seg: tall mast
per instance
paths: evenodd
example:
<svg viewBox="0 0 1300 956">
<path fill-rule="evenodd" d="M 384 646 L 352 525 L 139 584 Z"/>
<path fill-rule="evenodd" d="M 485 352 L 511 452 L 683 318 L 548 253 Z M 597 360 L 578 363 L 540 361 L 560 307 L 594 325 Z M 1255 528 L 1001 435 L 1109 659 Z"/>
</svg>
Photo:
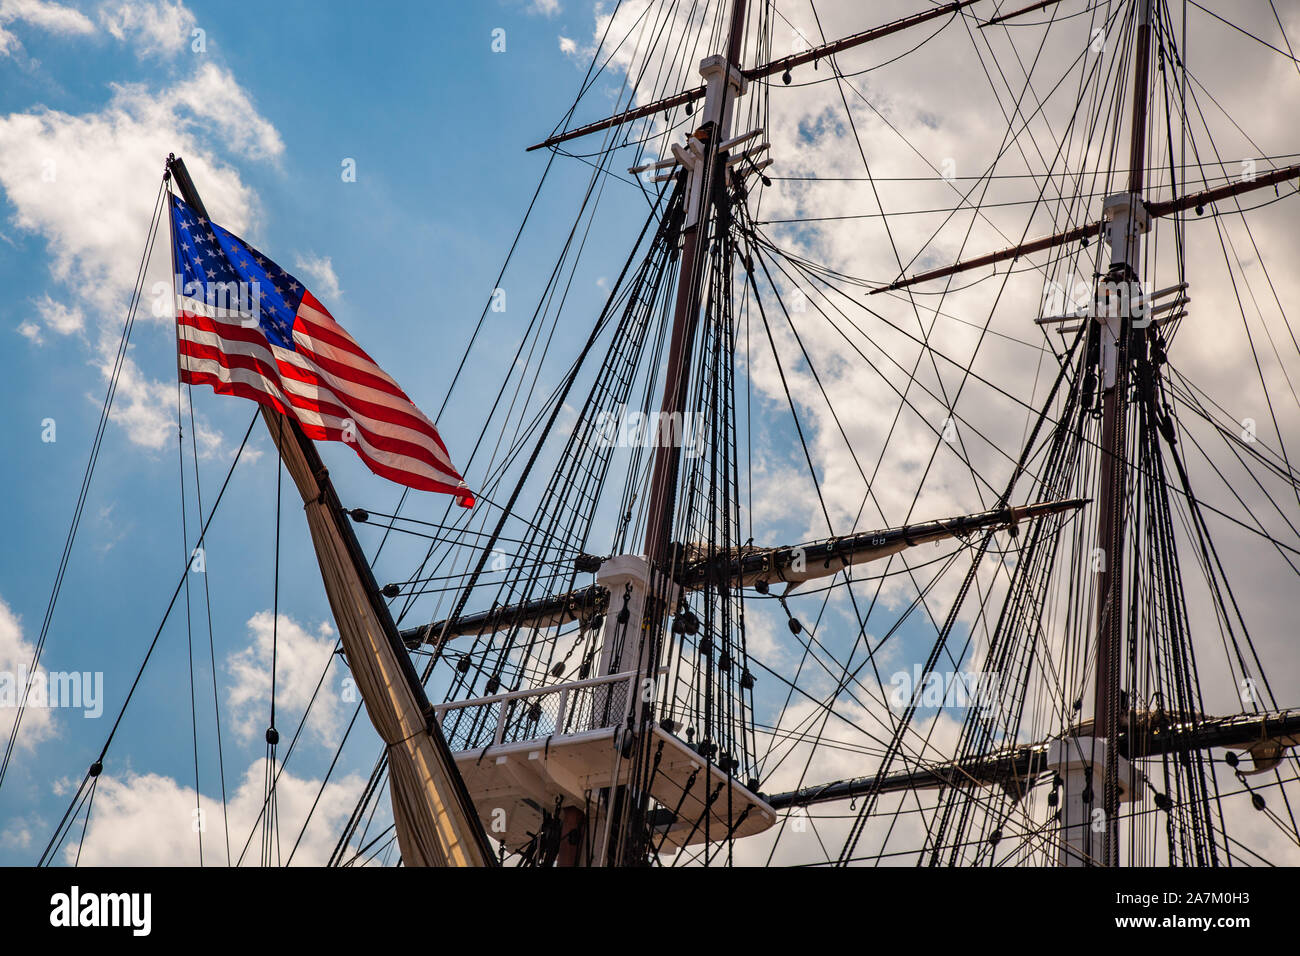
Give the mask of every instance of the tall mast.
<svg viewBox="0 0 1300 956">
<path fill-rule="evenodd" d="M 1113 343 L 1103 342 L 1103 404 L 1097 545 L 1103 549 L 1096 608 L 1097 672 L 1094 706 L 1096 736 L 1112 742 L 1119 738 L 1121 702 L 1121 651 L 1124 638 L 1123 563 L 1127 514 L 1127 424 L 1130 315 L 1128 309 L 1111 309 L 1102 335 Z M 1143 200 L 1151 26 L 1153 0 L 1136 0 L 1139 20 L 1136 26 L 1127 208 L 1108 199 L 1111 214 L 1111 281 L 1136 283 L 1140 281 L 1141 234 L 1150 228 Z M 1100 863 L 1109 866 L 1117 864 L 1118 774 L 1116 746 L 1109 746 L 1106 753 L 1102 800 L 1106 826 Z"/>
<path fill-rule="evenodd" d="M 1153 0 L 1134 0 L 1137 12 L 1135 38 L 1128 190 L 1105 198 L 1102 214 L 1110 247 L 1110 265 L 1095 298 L 1102 392 L 1102 416 L 1099 452 L 1098 517 L 1094 568 L 1096 572 L 1094 724 L 1091 737 L 1070 737 L 1058 742 L 1050 760 L 1065 784 L 1060 862 L 1067 866 L 1118 864 L 1118 819 L 1120 802 L 1137 798 L 1136 769 L 1119 755 L 1118 741 L 1123 729 L 1122 678 L 1121 658 L 1125 629 L 1123 566 L 1127 512 L 1127 427 L 1132 303 L 1139 295 L 1142 236 L 1150 229 L 1150 214 L 1143 200 L 1151 26 Z"/>
<path fill-rule="evenodd" d="M 729 133 L 732 105 L 744 86 L 740 71 L 747 0 L 733 0 L 726 58 L 708 57 L 701 65 L 707 88 L 703 130 L 707 132 L 703 161 L 684 174 L 690 177 L 681 261 L 660 421 L 680 420 L 685 410 L 690 363 L 700 309 L 709 224 L 714 188 L 720 170 L 716 160 L 718 144 L 724 141 Z M 671 534 L 681 449 L 677 441 L 658 441 L 650 487 L 645 552 L 651 568 L 664 563 Z"/>
<path fill-rule="evenodd" d="M 726 56 L 707 56 L 699 66 L 707 85 L 702 126 L 681 152 L 686 193 L 682 231 L 683 243 L 664 389 L 649 495 L 644 557 L 624 554 L 603 562 L 596 579 L 612 595 L 627 595 L 619 617 L 625 621 L 622 639 L 617 638 L 613 615 L 607 616 L 600 671 L 605 675 L 635 670 L 640 678 L 657 681 L 658 647 L 653 635 L 660 621 L 651 621 L 672 606 L 677 588 L 670 584 L 667 573 L 681 453 L 679 438 L 686 429 L 663 428 L 664 422 L 683 421 L 688 391 L 690 365 L 699 318 L 715 189 L 726 170 L 725 156 L 719 156 L 718 146 L 729 136 L 732 106 L 746 84 L 739 68 L 747 0 L 733 0 Z M 626 834 L 616 830 L 616 822 L 629 819 L 628 788 L 619 786 L 602 790 L 594 825 L 590 829 L 596 838 L 596 865 L 617 864 Z M 582 825 L 580 812 L 565 807 L 564 828 L 569 831 Z M 637 719 L 638 727 L 648 718 L 648 710 Z M 578 861 L 561 858 L 561 863 Z"/>
</svg>

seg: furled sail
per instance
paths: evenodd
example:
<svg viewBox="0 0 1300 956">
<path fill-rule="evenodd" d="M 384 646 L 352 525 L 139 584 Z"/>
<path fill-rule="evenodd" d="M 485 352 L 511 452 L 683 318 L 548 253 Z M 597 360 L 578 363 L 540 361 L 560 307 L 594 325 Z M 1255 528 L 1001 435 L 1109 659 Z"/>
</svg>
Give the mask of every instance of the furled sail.
<svg viewBox="0 0 1300 956">
<path fill-rule="evenodd" d="M 414 689 L 420 686 L 386 605 L 380 600 L 366 564 L 358 571 L 358 546 L 314 447 L 290 420 L 263 406 L 263 418 L 302 497 L 323 580 L 352 677 L 364 701 L 369 719 L 387 746 L 393 818 L 403 861 L 407 866 L 488 866 L 495 863 L 477 816 L 436 723 L 429 718 L 429 702 Z"/>
</svg>

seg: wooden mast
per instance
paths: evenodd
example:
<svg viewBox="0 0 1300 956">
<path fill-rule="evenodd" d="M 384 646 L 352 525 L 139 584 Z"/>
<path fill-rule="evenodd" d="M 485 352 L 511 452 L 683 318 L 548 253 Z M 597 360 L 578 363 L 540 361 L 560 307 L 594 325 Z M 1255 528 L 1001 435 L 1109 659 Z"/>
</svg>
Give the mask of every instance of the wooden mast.
<svg viewBox="0 0 1300 956">
<path fill-rule="evenodd" d="M 1094 711 L 1096 737 L 1107 740 L 1102 798 L 1105 826 L 1100 858 L 1096 862 L 1108 867 L 1118 863 L 1117 828 L 1119 797 L 1117 743 L 1120 727 L 1121 665 L 1120 656 L 1124 638 L 1123 563 L 1127 514 L 1127 413 L 1128 409 L 1130 317 L 1122 313 L 1102 335 L 1115 334 L 1114 350 L 1103 349 L 1103 404 L 1100 448 L 1097 547 L 1102 549 L 1096 604 L 1096 675 Z M 1112 238 L 1111 281 L 1139 282 L 1142 223 L 1151 27 L 1153 0 L 1136 0 L 1138 11 L 1135 44 L 1127 211 L 1111 220 Z"/>
<path fill-rule="evenodd" d="M 726 170 L 725 159 L 719 163 L 718 146 L 727 137 L 732 104 L 743 87 L 740 65 L 747 0 L 733 0 L 726 57 L 707 57 L 700 66 L 708 89 L 702 127 L 704 152 L 696 167 L 682 171 L 687 192 L 683 224 L 683 244 L 659 424 L 683 420 L 687 399 L 691 359 L 699 318 L 715 186 Z M 667 577 L 681 449 L 678 439 L 685 431 L 670 429 L 657 436 L 648 500 L 644 559 L 630 555 L 604 562 L 599 577 L 612 592 L 626 586 L 631 599 L 625 610 L 631 625 L 617 648 L 607 624 L 600 669 L 607 674 L 634 668 L 640 673 L 634 687 L 641 687 L 641 678 L 655 680 L 658 654 L 653 618 L 667 611 L 662 593 Z M 602 790 L 593 827 L 567 807 L 561 822 L 563 842 L 575 843 L 579 831 L 597 835 L 593 862 L 597 865 L 617 864 L 628 834 L 614 832 L 615 821 L 628 818 L 630 792 L 624 786 Z M 561 866 L 579 863 L 579 856 L 567 849 L 557 861 Z"/>
<path fill-rule="evenodd" d="M 698 205 L 686 211 L 683 245 L 660 420 L 680 420 L 685 410 L 690 364 L 699 317 L 709 225 L 718 168 L 716 161 L 717 147 L 724 132 L 721 127 L 734 99 L 729 73 L 740 70 L 747 0 L 733 0 L 725 67 L 721 82 L 721 95 L 708 105 L 704 128 L 710 137 L 706 145 L 704 162 L 695 170 L 683 173 L 700 177 L 698 189 L 690 195 Z M 665 563 L 671 534 L 681 448 L 676 440 L 657 444 L 650 488 L 645 552 L 652 568 Z"/>
<path fill-rule="evenodd" d="M 1119 805 L 1141 794 L 1141 775 L 1130 759 L 1216 746 L 1247 746 L 1256 731 L 1198 734 L 1194 728 L 1153 748 L 1137 751 L 1132 736 L 1132 702 L 1124 703 L 1122 657 L 1126 627 L 1123 575 L 1128 501 L 1129 346 L 1137 331 L 1126 308 L 1117 315 L 1092 315 L 1099 325 L 1102 383 L 1096 566 L 1094 718 L 1086 738 L 1079 733 L 1034 745 L 1034 762 L 1024 762 L 1024 774 L 1035 768 L 1066 778 L 1067 801 L 1077 805 L 1061 817 L 1061 862 L 1073 865 L 1117 865 Z M 891 291 L 1101 235 L 1109 241 L 1110 263 L 1095 301 L 1100 304 L 1105 284 L 1140 284 L 1142 241 L 1152 220 L 1223 200 L 1295 179 L 1300 173 L 1300 164 L 1151 204 L 1144 197 L 1154 0 L 1132 0 L 1135 14 L 1129 161 L 1125 191 L 1105 198 L 1102 219 L 1047 237 L 1024 242 L 1008 249 L 914 275 L 871 290 L 869 294 Z M 698 327 L 706 234 L 714 180 L 708 177 L 687 204 L 697 216 L 685 232 L 662 415 L 683 413 L 693 341 Z M 680 450 L 661 446 L 655 455 L 645 553 L 661 571 L 670 556 Z M 949 4 L 739 73 L 746 80 L 770 75 L 964 7 L 975 0 Z M 710 88 L 702 85 L 553 136 L 528 149 L 549 147 L 706 98 Z M 794 805 L 872 792 L 872 776 L 849 782 L 859 789 L 812 788 L 771 804 Z M 739 44 L 745 4 L 739 0 L 734 5 L 727 67 L 739 66 Z M 1276 745 L 1292 747 L 1300 715 L 1287 711 L 1261 722 L 1258 733 L 1275 717 L 1286 724 Z M 1058 0 L 1040 0 L 979 25 L 987 26 L 1054 5 Z M 899 789 L 916 787 L 919 775 L 898 775 Z M 956 784 L 934 768 L 927 768 L 941 787 Z M 994 780 L 1001 783 L 1006 768 L 999 765 Z M 709 161 L 719 139 L 709 141 Z M 487 611 L 474 620 L 475 627 L 488 618 Z M 582 593 L 590 597 L 600 589 L 595 586 Z M 424 639 L 418 631 L 407 638 Z"/>
</svg>

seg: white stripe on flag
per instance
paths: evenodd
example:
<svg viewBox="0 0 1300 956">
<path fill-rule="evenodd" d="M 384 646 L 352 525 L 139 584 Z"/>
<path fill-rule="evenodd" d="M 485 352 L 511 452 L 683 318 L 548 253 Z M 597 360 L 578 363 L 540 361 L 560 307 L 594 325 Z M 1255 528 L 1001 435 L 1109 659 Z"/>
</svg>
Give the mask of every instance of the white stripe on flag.
<svg viewBox="0 0 1300 956">
<path fill-rule="evenodd" d="M 255 370 L 242 368 L 227 368 L 214 359 L 205 359 L 181 355 L 180 366 L 183 370 L 211 375 L 226 384 L 239 383 L 274 398 L 283 404 L 294 408 L 294 415 L 305 425 L 344 431 L 344 419 L 295 406 L 275 382 Z M 408 455 L 400 455 L 377 448 L 370 444 L 358 430 L 355 442 L 344 442 L 354 446 L 363 457 L 392 469 L 444 484 L 458 485 L 459 479 Z"/>
<path fill-rule="evenodd" d="M 319 376 L 328 385 L 336 385 L 352 396 L 406 413 L 427 422 L 412 405 L 356 382 L 339 382 L 338 377 L 326 372 L 296 353 L 273 345 L 269 347 L 225 337 L 185 324 L 183 317 L 177 331 L 183 341 L 215 348 L 228 355 L 245 355 L 260 359 L 274 368 L 277 359 Z M 435 461 L 448 469 L 452 467 L 443 449 L 427 434 L 395 421 L 377 419 L 361 411 L 344 395 L 328 387 L 324 388 L 286 376 L 278 376 L 278 383 L 289 396 L 287 402 L 298 407 L 292 398 L 300 396 L 312 401 L 324 401 L 344 408 L 357 423 L 374 433 L 410 442 L 426 449 Z"/>
</svg>

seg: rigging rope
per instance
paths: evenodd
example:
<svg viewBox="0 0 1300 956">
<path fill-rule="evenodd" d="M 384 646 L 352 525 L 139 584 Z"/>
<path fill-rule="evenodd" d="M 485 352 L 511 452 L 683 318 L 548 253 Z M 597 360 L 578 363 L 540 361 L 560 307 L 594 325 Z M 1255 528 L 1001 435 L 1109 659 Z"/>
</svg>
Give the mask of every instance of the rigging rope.
<svg viewBox="0 0 1300 956">
<path fill-rule="evenodd" d="M 31 683 L 36 679 L 41 658 L 48 637 L 75 539 L 81 520 L 127 354 L 127 349 L 142 295 L 146 268 L 157 235 L 168 176 L 164 176 L 156 196 L 145 243 L 113 364 L 89 456 L 40 630 L 24 679 L 22 694 L 6 743 L 3 757 L 0 761 L 0 789 L 4 783 L 16 745 L 20 728 L 26 711 Z"/>
</svg>

